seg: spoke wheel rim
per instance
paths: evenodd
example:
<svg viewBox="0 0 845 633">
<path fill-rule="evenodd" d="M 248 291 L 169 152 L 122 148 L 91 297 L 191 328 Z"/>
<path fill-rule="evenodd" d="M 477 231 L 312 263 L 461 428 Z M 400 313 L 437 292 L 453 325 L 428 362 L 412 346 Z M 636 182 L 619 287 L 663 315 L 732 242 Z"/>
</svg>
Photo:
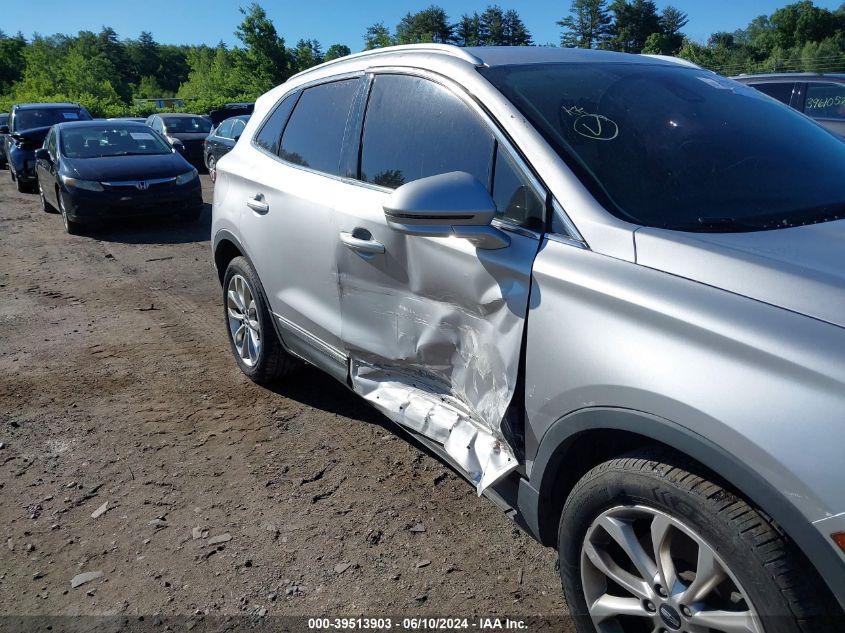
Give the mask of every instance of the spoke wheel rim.
<svg viewBox="0 0 845 633">
<path fill-rule="evenodd" d="M 216 161 L 214 157 L 210 155 L 208 163 L 208 169 L 210 178 L 213 183 L 216 179 Z"/>
<path fill-rule="evenodd" d="M 234 274 L 227 285 L 226 300 L 227 318 L 231 340 L 241 362 L 248 367 L 254 367 L 260 358 L 262 345 L 260 321 L 258 315 L 258 306 L 255 295 L 244 277 L 238 274 Z"/>
<path fill-rule="evenodd" d="M 58 197 L 60 211 L 65 229 L 69 229 L 69 221 L 63 199 L 59 192 Z"/>
<path fill-rule="evenodd" d="M 581 546 L 581 580 L 588 611 L 598 633 L 624 633 L 632 630 L 671 633 L 764 633 L 757 613 L 748 595 L 734 574 L 712 546 L 683 521 L 655 509 L 639 506 L 616 506 L 605 511 L 595 519 L 588 529 Z"/>
</svg>

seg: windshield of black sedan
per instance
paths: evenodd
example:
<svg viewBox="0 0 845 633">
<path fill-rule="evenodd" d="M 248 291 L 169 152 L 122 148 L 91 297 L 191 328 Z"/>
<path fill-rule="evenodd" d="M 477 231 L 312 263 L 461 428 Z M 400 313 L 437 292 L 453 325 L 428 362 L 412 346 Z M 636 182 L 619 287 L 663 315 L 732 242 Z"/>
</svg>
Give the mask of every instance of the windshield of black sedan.
<svg viewBox="0 0 845 633">
<path fill-rule="evenodd" d="M 32 129 L 52 126 L 52 125 L 65 122 L 83 120 L 88 120 L 91 118 L 85 111 L 75 107 L 68 108 L 54 107 L 39 109 L 21 109 L 16 112 L 14 118 L 14 132 L 21 132 Z"/>
<path fill-rule="evenodd" d="M 60 136 L 62 154 L 69 158 L 94 158 L 133 155 L 171 154 L 171 148 L 164 140 L 146 127 L 141 125 L 132 127 L 98 126 L 72 127 L 61 131 Z"/>
<path fill-rule="evenodd" d="M 642 225 L 692 231 L 728 231 L 770 229 L 826 220 L 845 215 L 845 142 L 797 112 L 753 89 L 703 70 L 676 65 L 613 62 L 522 65 L 479 69 L 485 76 L 524 114 L 607 209 L 622 219 Z"/>
<path fill-rule="evenodd" d="M 169 117 L 164 120 L 165 129 L 169 134 L 192 133 L 207 133 L 211 131 L 211 124 L 207 119 L 197 116 L 184 116 L 182 117 Z"/>
</svg>

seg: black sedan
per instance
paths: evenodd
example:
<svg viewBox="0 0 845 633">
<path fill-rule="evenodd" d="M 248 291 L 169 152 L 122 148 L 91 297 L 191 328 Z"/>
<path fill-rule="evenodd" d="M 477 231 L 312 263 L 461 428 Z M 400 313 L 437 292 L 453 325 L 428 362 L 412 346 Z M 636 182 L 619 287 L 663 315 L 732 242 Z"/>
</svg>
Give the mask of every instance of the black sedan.
<svg viewBox="0 0 845 633">
<path fill-rule="evenodd" d="M 216 180 L 216 164 L 218 160 L 232 149 L 242 134 L 250 115 L 241 115 L 226 119 L 210 133 L 205 140 L 204 151 L 205 164 L 212 181 Z"/>
<path fill-rule="evenodd" d="M 144 124 L 112 121 L 89 121 L 57 124 L 51 128 L 41 149 L 36 151 L 36 169 L 42 206 L 45 211 L 60 210 L 67 233 L 78 233 L 82 224 L 117 218 L 149 216 L 174 216 L 197 220 L 202 210 L 201 187 L 197 171 L 158 134 Z"/>
</svg>

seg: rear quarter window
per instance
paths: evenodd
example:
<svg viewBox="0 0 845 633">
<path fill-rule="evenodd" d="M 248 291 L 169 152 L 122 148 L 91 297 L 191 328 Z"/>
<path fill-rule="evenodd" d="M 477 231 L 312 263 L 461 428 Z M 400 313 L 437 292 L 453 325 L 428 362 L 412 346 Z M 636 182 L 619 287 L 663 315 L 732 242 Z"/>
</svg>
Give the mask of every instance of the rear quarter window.
<svg viewBox="0 0 845 633">
<path fill-rule="evenodd" d="M 806 92 L 805 113 L 813 118 L 822 119 L 828 119 L 845 120 L 845 85 L 833 83 L 814 83 L 807 84 Z"/>
</svg>

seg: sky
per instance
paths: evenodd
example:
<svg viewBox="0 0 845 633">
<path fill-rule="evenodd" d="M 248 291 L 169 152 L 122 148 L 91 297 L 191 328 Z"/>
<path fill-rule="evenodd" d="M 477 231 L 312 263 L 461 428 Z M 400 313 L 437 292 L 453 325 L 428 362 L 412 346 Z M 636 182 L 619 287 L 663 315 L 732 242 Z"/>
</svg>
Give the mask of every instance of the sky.
<svg viewBox="0 0 845 633">
<path fill-rule="evenodd" d="M 78 0 L 69 4 L 66 0 L 38 0 L 36 12 L 28 2 L 7 2 L 0 15 L 0 28 L 9 35 L 21 31 L 28 39 L 35 32 L 45 35 L 56 33 L 74 34 L 81 30 L 99 31 L 103 25 L 112 26 L 121 38 L 137 37 L 141 31 L 151 31 L 158 42 L 174 44 L 216 44 L 221 41 L 231 46 L 238 43 L 233 31 L 242 18 L 237 7 L 248 5 L 252 0 L 233 1 L 219 0 L 147 0 L 133 4 L 137 9 L 129 9 L 125 0 Z M 363 48 L 363 35 L 367 26 L 382 20 L 391 30 L 406 13 L 420 10 L 434 3 L 444 8 L 452 21 L 456 22 L 463 13 L 481 12 L 489 4 L 497 3 L 505 9 L 513 8 L 518 11 L 538 44 L 559 43 L 560 29 L 555 23 L 568 13 L 570 0 L 497 1 L 425 0 L 402 2 L 387 0 L 316 0 L 264 0 L 258 3 L 264 7 L 280 35 L 292 46 L 301 38 L 317 38 L 325 48 L 334 43 L 347 44 L 354 52 Z M 789 0 L 656 0 L 659 8 L 670 4 L 688 13 L 690 22 L 685 29 L 686 35 L 702 43 L 714 31 L 732 31 L 744 27 L 754 18 L 788 4 Z M 835 9 L 843 0 L 815 0 L 817 6 Z"/>
</svg>

